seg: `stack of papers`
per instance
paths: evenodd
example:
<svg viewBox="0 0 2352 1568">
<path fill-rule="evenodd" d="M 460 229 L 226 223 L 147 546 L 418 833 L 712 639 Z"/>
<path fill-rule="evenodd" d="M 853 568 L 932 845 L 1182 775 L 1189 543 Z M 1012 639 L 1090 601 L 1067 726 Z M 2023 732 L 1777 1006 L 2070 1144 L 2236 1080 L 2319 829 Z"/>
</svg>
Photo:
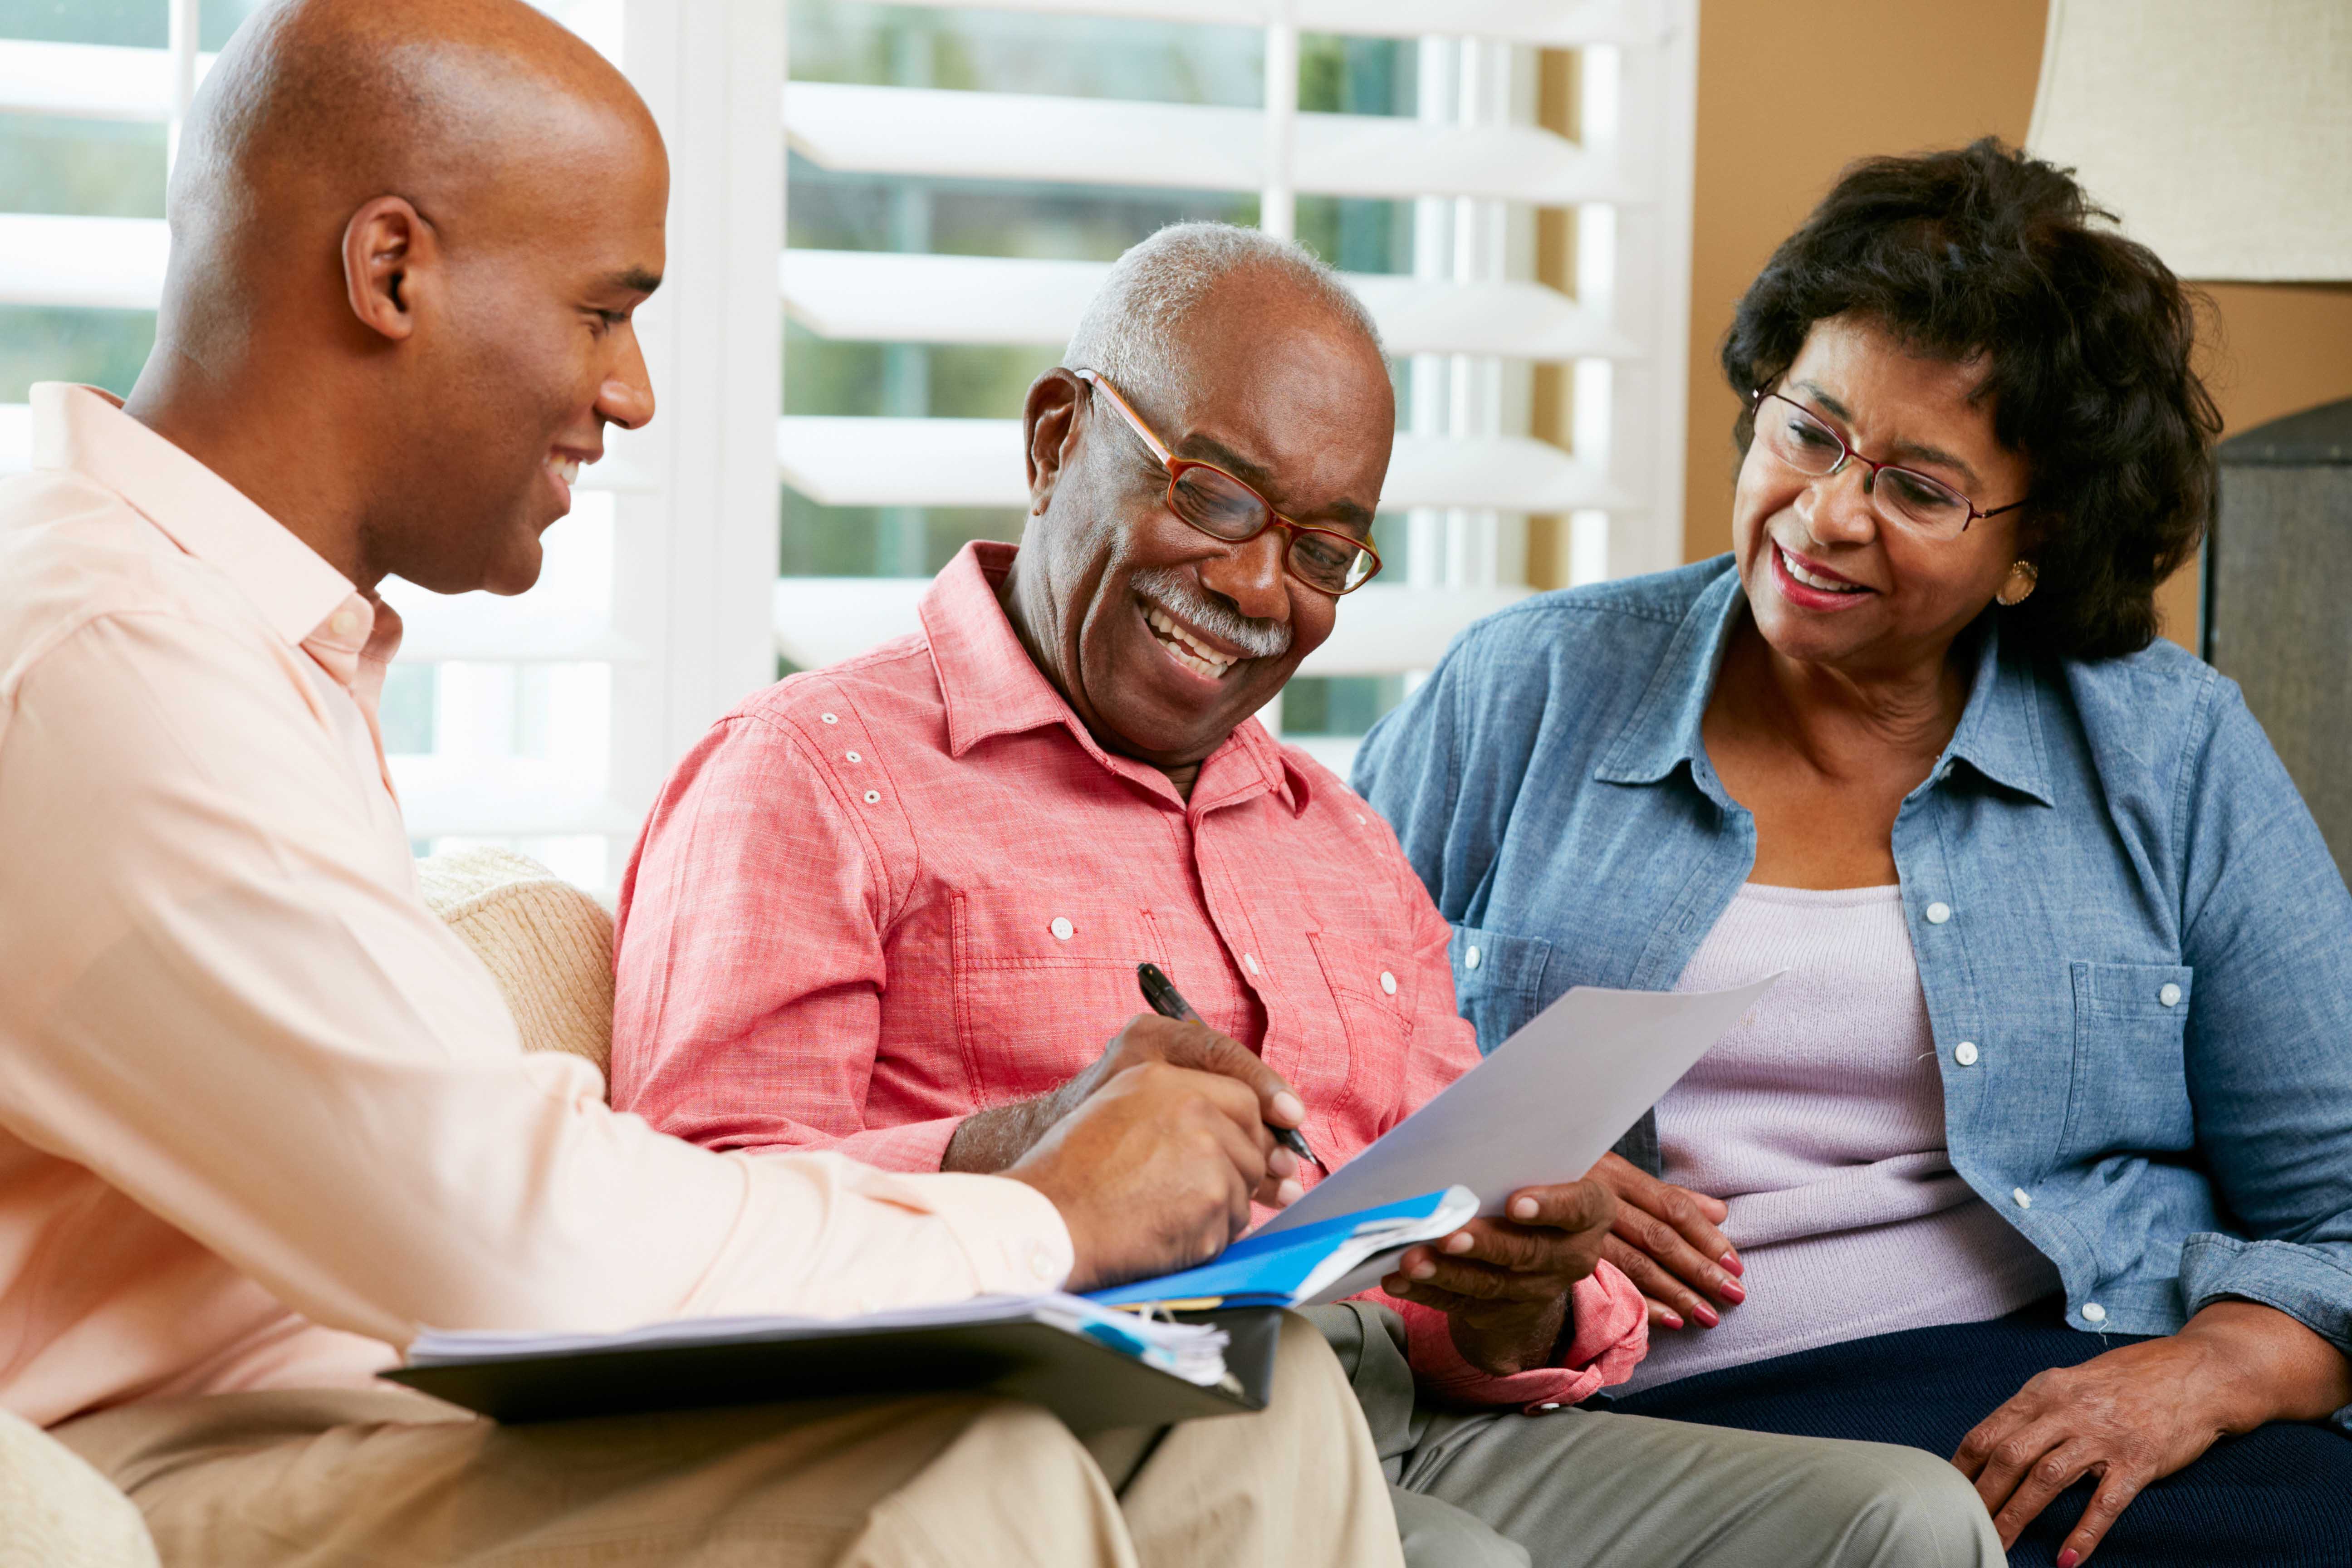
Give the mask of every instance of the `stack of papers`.
<svg viewBox="0 0 2352 1568">
<path fill-rule="evenodd" d="M 1223 1379 L 1226 1333 L 1216 1326 L 1148 1319 L 1107 1308 L 1081 1296 L 1053 1292 L 1037 1295 L 981 1297 L 946 1304 L 893 1310 L 839 1320 L 780 1316 L 720 1318 L 664 1321 L 618 1332 L 552 1334 L 513 1331 L 425 1331 L 409 1347 L 405 1367 L 420 1369 L 626 1351 L 660 1351 L 688 1347 L 768 1345 L 902 1331 L 1037 1321 L 1097 1342 L 1199 1386 L 1214 1386 Z"/>
</svg>

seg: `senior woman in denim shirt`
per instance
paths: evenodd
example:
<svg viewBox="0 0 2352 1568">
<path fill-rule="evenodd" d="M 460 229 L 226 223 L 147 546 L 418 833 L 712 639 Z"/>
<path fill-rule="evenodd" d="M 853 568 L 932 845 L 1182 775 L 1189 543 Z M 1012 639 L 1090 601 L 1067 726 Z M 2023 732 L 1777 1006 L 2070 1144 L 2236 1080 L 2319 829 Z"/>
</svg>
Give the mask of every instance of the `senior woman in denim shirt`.
<svg viewBox="0 0 2352 1568">
<path fill-rule="evenodd" d="M 1620 1410 L 1934 1447 L 1972 1478 L 2018 1563 L 2352 1563 L 2352 901 L 2307 811 L 2232 683 L 2156 635 L 2155 587 L 2194 553 L 2212 502 L 2215 412 L 2191 365 L 2192 310 L 2158 258 L 2117 236 L 2064 173 L 1989 142 L 1853 167 L 1748 289 L 1721 354 L 1743 408 L 1732 556 L 1654 576 L 1540 596 L 1479 623 L 1362 749 L 1356 784 L 1388 818 L 1448 920 L 1460 1002 L 1489 1049 L 1570 985 L 1703 990 L 1786 971 L 1783 980 L 1596 1171 L 1625 1200 L 1614 1256 L 1652 1298 L 1653 1352 Z M 1395 1284 L 1444 1305 L 1439 1282 Z"/>
</svg>

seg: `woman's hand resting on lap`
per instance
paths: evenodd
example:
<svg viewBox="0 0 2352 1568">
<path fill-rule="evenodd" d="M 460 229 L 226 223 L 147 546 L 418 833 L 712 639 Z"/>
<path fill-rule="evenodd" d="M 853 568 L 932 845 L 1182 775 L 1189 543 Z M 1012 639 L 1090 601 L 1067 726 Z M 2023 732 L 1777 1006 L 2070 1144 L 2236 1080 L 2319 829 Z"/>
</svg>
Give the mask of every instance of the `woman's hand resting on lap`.
<svg viewBox="0 0 2352 1568">
<path fill-rule="evenodd" d="M 1593 1166 L 1588 1178 L 1610 1189 L 1619 1199 L 1618 1215 L 1601 1256 L 1622 1270 L 1644 1295 L 1651 1329 L 1682 1329 L 1689 1320 L 1712 1328 L 1720 1318 L 1706 1296 L 1727 1306 L 1745 1300 L 1745 1290 L 1735 1277 L 1743 1270 L 1734 1247 L 1717 1226 L 1728 1212 L 1720 1200 L 1657 1180 L 1612 1152 Z"/>
<path fill-rule="evenodd" d="M 1952 1462 L 1975 1483 L 2008 1547 L 2062 1490 L 2087 1475 L 2097 1479 L 2095 1495 L 2056 1558 L 2061 1568 L 2073 1568 L 2089 1557 L 2118 1516 L 2147 1484 L 2189 1466 L 2223 1435 L 2248 1431 L 2273 1419 L 2320 1419 L 2352 1398 L 2352 1365 L 2325 1340 L 2283 1312 L 2250 1302 L 2225 1300 L 2205 1308 L 2178 1334 L 2118 1347 L 2077 1366 L 2054 1368 L 2037 1374 L 1965 1437 Z"/>
</svg>

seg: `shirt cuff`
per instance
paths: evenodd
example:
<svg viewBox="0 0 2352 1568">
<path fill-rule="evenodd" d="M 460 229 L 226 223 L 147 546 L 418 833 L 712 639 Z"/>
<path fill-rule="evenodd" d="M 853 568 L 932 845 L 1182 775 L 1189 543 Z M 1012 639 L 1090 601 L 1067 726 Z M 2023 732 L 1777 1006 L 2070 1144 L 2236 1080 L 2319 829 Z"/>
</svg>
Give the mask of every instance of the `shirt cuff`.
<svg viewBox="0 0 2352 1568">
<path fill-rule="evenodd" d="M 2191 1317 L 2216 1300 L 2233 1297 L 2252 1300 L 2284 1312 L 2348 1353 L 2352 1353 L 2352 1255 L 2342 1244 L 2315 1246 L 2273 1240 L 2250 1240 L 2209 1231 L 2188 1237 L 2181 1255 L 2180 1285 L 2186 1314 Z M 2334 1412 L 2329 1424 L 2352 1435 L 2352 1405 Z"/>
<path fill-rule="evenodd" d="M 948 1226 L 962 1245 L 974 1271 L 978 1294 L 1029 1295 L 1061 1289 L 1075 1268 L 1075 1248 L 1065 1221 L 1053 1202 L 1029 1184 L 1006 1176 L 936 1173 L 904 1180 L 919 1187 L 927 1208 Z"/>
<path fill-rule="evenodd" d="M 879 1169 L 914 1173 L 940 1172 L 949 1144 L 964 1118 L 951 1117 L 860 1131 L 821 1146 Z"/>
<path fill-rule="evenodd" d="M 1408 1357 L 1419 1384 L 1447 1402 L 1481 1405 L 1518 1405 L 1531 1415 L 1577 1403 L 1607 1386 L 1625 1381 L 1647 1352 L 1647 1313 L 1638 1289 L 1612 1264 L 1601 1260 L 1591 1275 L 1573 1285 L 1569 1300 L 1572 1332 L 1556 1364 L 1507 1375 L 1491 1374 L 1466 1362 L 1454 1343 L 1445 1314 L 1424 1305 L 1382 1299 L 1403 1317 L 1408 1335 Z"/>
</svg>

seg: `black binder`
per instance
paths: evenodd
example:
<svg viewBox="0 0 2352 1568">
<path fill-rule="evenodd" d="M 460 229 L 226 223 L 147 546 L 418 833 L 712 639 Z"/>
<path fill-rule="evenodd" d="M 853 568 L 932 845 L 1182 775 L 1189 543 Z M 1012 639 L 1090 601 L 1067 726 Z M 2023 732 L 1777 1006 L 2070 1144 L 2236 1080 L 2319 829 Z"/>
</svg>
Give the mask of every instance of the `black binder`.
<svg viewBox="0 0 2352 1568">
<path fill-rule="evenodd" d="M 1226 1376 L 1220 1386 L 1200 1386 L 1089 1338 L 1042 1321 L 1019 1321 L 661 1346 L 571 1350 L 397 1369 L 381 1375 L 508 1424 L 839 1397 L 982 1390 L 1045 1405 L 1079 1435 L 1264 1409 L 1270 1398 L 1280 1310 L 1258 1308 L 1181 1315 L 1188 1321 L 1214 1322 L 1227 1331 Z"/>
</svg>

